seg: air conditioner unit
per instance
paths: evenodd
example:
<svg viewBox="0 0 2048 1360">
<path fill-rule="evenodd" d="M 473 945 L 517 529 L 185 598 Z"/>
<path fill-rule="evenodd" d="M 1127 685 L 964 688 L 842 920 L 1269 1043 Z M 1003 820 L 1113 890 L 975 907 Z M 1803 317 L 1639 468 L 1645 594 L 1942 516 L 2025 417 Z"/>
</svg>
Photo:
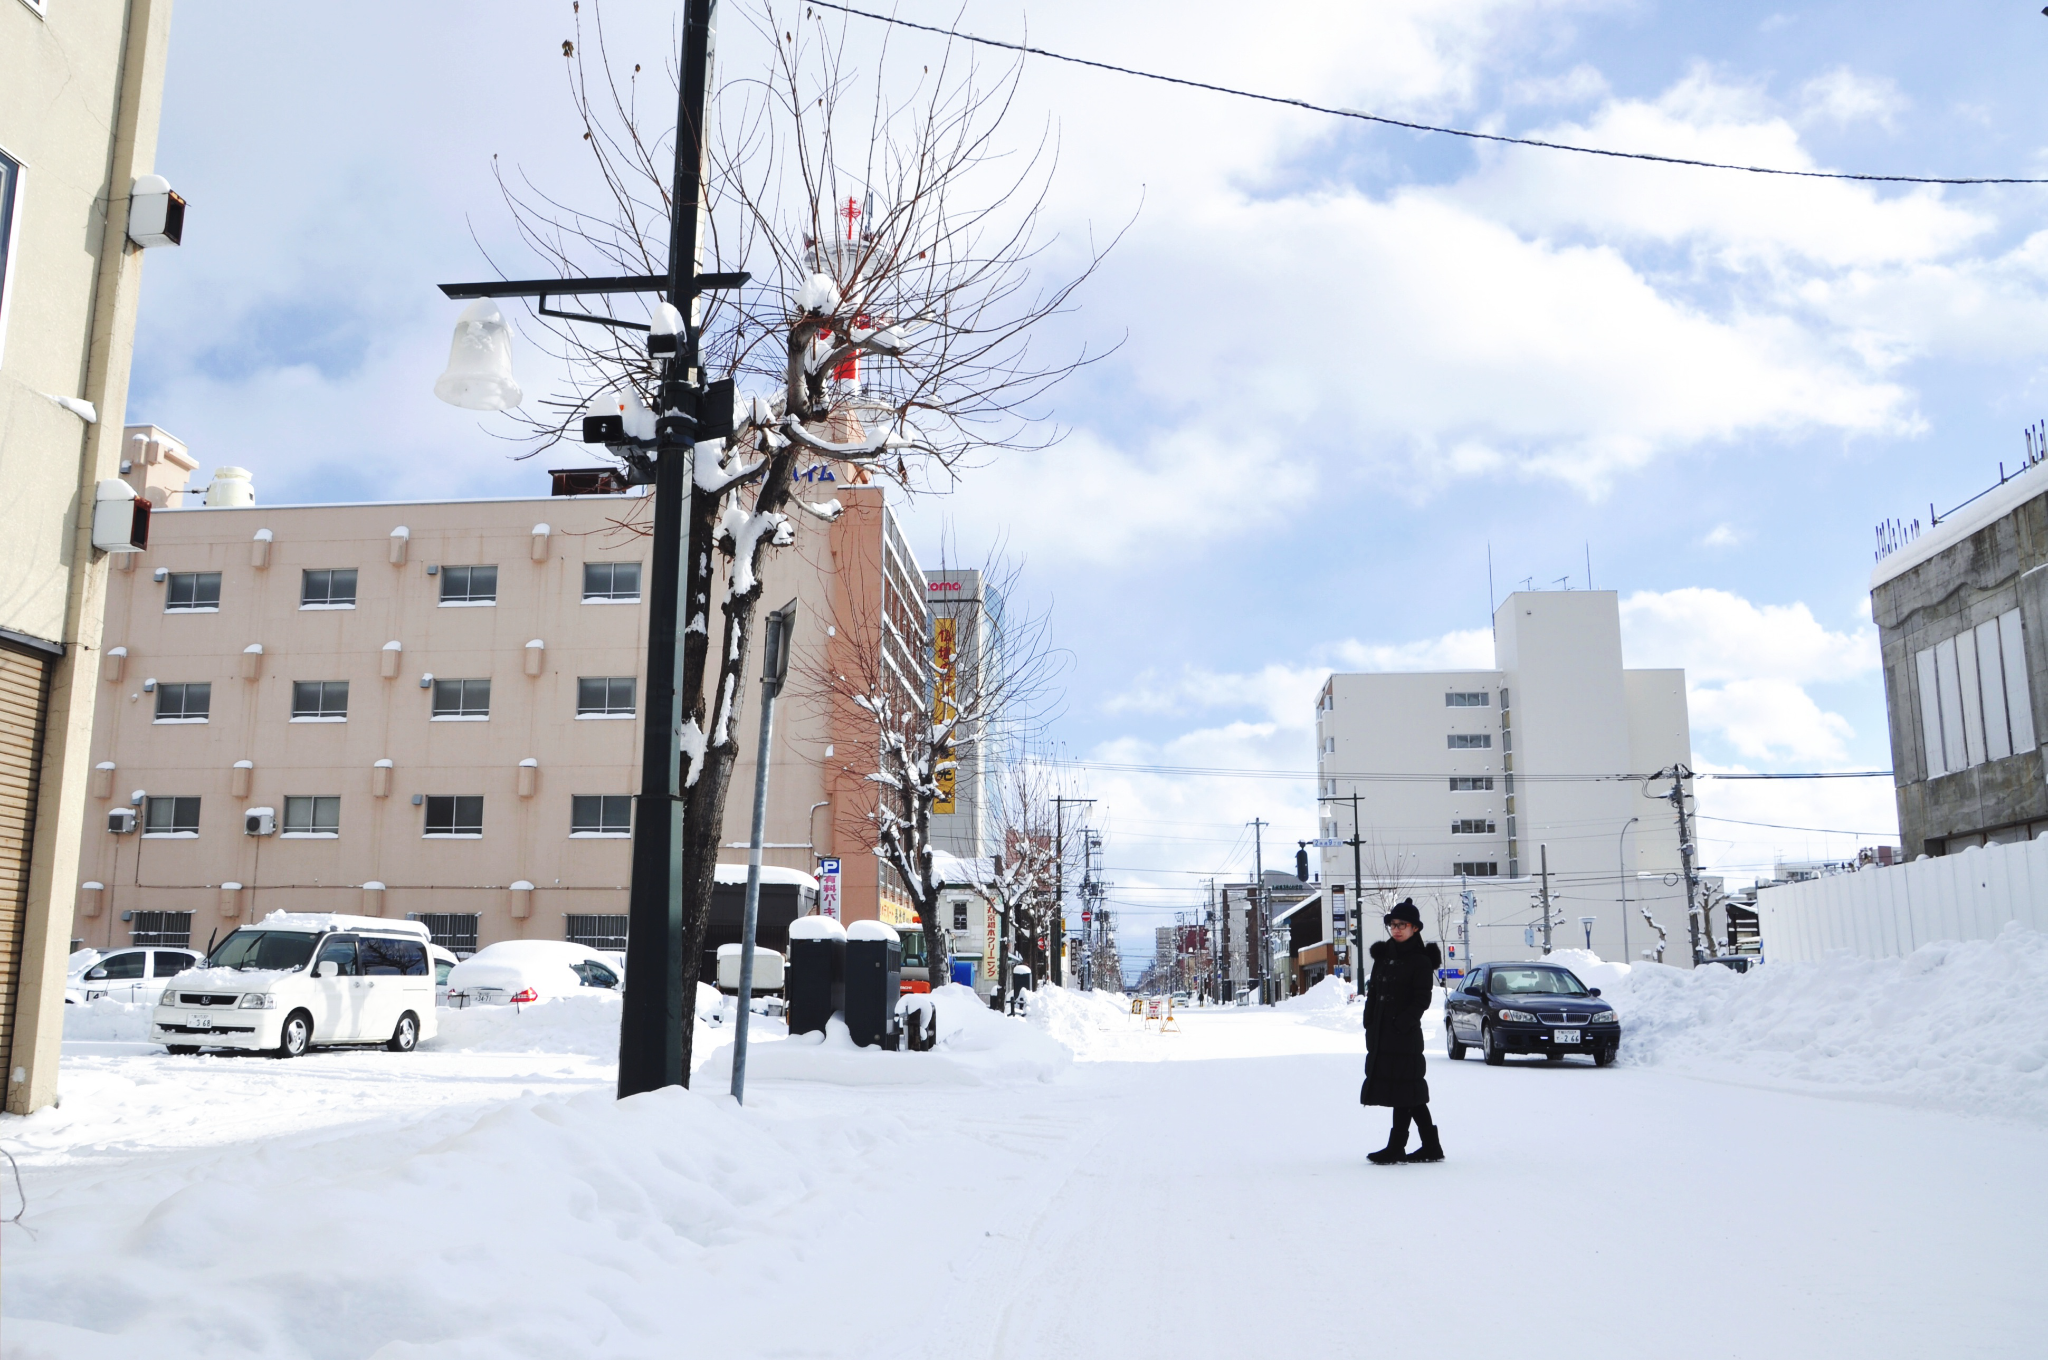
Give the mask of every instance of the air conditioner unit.
<svg viewBox="0 0 2048 1360">
<path fill-rule="evenodd" d="M 111 834 L 122 835 L 129 834 L 135 831 L 138 817 L 132 808 L 120 808 L 109 811 L 107 829 Z"/>
<path fill-rule="evenodd" d="M 275 810 L 267 807 L 248 809 L 245 814 L 245 834 L 252 836 L 267 836 L 275 833 Z"/>
</svg>

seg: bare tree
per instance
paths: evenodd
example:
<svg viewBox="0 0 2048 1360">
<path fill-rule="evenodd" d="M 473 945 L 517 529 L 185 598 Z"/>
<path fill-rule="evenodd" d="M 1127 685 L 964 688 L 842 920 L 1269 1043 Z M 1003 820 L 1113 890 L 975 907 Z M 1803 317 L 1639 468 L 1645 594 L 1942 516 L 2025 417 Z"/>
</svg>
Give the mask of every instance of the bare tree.
<svg viewBox="0 0 2048 1360">
<path fill-rule="evenodd" d="M 1059 870 L 1053 799 L 1061 790 L 1055 767 L 1048 761 L 1023 751 L 1013 751 L 999 778 L 991 783 L 991 822 L 1003 856 L 994 884 L 999 906 L 1007 918 L 1012 946 L 1030 968 L 1035 982 L 1043 983 L 1049 973 L 1049 956 L 1043 941 L 1058 905 L 1056 898 Z M 1011 980 L 1006 973 L 1004 981 L 1006 993 Z"/>
<path fill-rule="evenodd" d="M 938 898 L 945 882 L 933 837 L 934 810 L 967 795 L 973 815 L 983 816 L 987 785 L 1000 781 L 1001 744 L 1036 730 L 1048 719 L 1058 698 L 1055 682 L 1067 656 L 1050 645 L 1047 616 L 1021 612 L 1014 597 L 1019 568 L 997 557 L 983 565 L 981 598 L 966 614 L 932 619 L 931 634 L 909 656 L 891 628 L 848 629 L 842 644 L 805 665 L 800 681 L 814 696 L 848 705 L 870 719 L 866 736 L 837 757 L 841 769 L 859 779 L 869 796 L 862 809 L 865 843 L 887 865 L 923 925 L 930 977 L 948 976 L 948 946 Z M 958 786 L 963 765 L 975 775 L 971 790 Z M 970 871 L 979 883 L 986 873 L 977 866 Z"/>
<path fill-rule="evenodd" d="M 791 494 L 799 464 L 834 459 L 911 489 L 940 486 L 996 449 L 1039 449 L 1060 437 L 1042 399 L 1090 356 L 1046 360 L 1032 333 L 1064 309 L 1104 254 L 1090 247 L 1058 281 L 1041 285 L 1033 273 L 1048 245 L 1039 222 L 1056 156 L 1048 135 L 1014 158 L 1005 131 L 1022 66 L 987 74 L 947 45 L 936 64 L 892 62 L 887 49 L 863 72 L 821 14 L 763 0 L 748 17 L 774 53 L 761 72 L 720 87 L 708 156 L 702 266 L 752 274 L 748 287 L 675 301 L 700 337 L 704 376 L 735 380 L 734 434 L 697 446 L 689 516 L 685 622 L 684 966 L 686 995 L 699 969 L 765 554 L 792 541 L 791 512 L 834 517 L 838 503 L 807 504 Z M 603 193 L 587 204 L 545 191 L 520 173 L 499 176 L 505 203 L 526 245 L 562 277 L 665 273 L 674 131 L 641 115 L 642 65 L 613 61 L 595 0 L 564 49 L 570 99 Z M 600 327 L 531 310 L 525 332 L 561 364 L 563 387 L 516 429 L 533 454 L 565 438 L 586 412 L 618 413 L 633 437 L 653 434 L 657 366 L 633 335 L 638 322 L 606 312 Z M 679 70 L 672 52 L 658 103 L 668 108 Z M 645 478 L 645 461 L 621 447 L 628 480 Z"/>
</svg>

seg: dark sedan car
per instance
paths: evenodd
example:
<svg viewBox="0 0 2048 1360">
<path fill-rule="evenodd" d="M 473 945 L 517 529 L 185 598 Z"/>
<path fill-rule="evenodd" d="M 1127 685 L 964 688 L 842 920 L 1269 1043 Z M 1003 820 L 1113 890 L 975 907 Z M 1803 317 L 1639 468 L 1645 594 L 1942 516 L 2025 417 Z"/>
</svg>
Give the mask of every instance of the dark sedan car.
<svg viewBox="0 0 2048 1360">
<path fill-rule="evenodd" d="M 1509 1054 L 1540 1054 L 1553 1064 L 1574 1053 L 1592 1057 L 1602 1068 L 1614 1062 L 1622 1033 L 1614 1008 L 1599 999 L 1600 989 L 1587 987 L 1567 968 L 1554 964 L 1527 962 L 1481 965 L 1447 996 L 1445 1005 L 1446 1051 L 1451 1059 L 1462 1059 L 1468 1047 L 1480 1048 L 1488 1065 L 1501 1065 Z"/>
</svg>

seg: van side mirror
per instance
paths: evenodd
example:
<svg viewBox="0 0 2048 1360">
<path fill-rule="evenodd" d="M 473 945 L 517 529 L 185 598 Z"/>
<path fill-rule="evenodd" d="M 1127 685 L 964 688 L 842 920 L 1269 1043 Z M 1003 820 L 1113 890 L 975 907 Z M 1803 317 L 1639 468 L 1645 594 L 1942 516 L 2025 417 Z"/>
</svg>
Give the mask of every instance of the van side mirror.
<svg viewBox="0 0 2048 1360">
<path fill-rule="evenodd" d="M 100 980 L 107 977 L 107 969 L 103 966 L 92 968 L 86 975 L 89 980 Z"/>
<path fill-rule="evenodd" d="M 339 975 L 339 962 L 330 958 L 319 962 L 316 966 L 315 976 L 321 978 L 331 978 Z"/>
</svg>

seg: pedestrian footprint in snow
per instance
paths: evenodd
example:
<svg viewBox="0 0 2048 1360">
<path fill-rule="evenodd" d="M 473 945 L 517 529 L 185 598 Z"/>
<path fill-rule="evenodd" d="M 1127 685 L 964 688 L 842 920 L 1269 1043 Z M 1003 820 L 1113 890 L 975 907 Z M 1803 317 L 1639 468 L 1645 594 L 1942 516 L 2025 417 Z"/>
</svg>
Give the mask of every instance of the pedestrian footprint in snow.
<svg viewBox="0 0 2048 1360">
<path fill-rule="evenodd" d="M 1404 899 L 1382 918 L 1390 938 L 1373 943 L 1363 1022 L 1367 1049 L 1364 1079 L 1360 1099 L 1364 1106 L 1392 1106 L 1392 1124 L 1387 1147 L 1367 1155 L 1376 1164 L 1443 1161 L 1438 1131 L 1429 1113 L 1422 1026 L 1441 958 L 1438 946 L 1421 940 L 1421 919 L 1412 899 Z M 1412 1152 L 1405 1150 L 1411 1121 L 1422 1136 L 1420 1146 Z"/>
</svg>

